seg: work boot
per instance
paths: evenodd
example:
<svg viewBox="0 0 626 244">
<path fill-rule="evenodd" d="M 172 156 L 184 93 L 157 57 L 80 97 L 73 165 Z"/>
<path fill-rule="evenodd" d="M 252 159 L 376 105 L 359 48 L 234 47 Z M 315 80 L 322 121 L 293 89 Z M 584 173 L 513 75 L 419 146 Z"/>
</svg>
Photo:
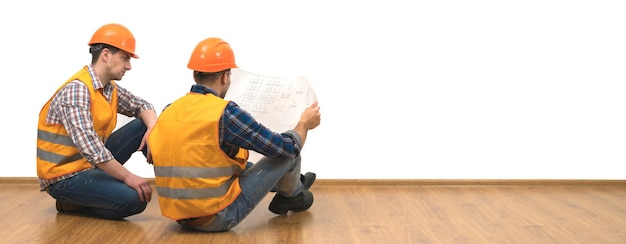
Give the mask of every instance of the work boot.
<svg viewBox="0 0 626 244">
<path fill-rule="evenodd" d="M 312 206 L 314 199 L 313 194 L 309 191 L 305 189 L 299 195 L 292 197 L 286 197 L 280 194 L 281 193 L 276 193 L 269 206 L 269 210 L 274 213 L 280 215 L 285 214 L 290 211 L 298 212 L 308 210 Z"/>
<path fill-rule="evenodd" d="M 316 179 L 316 174 L 312 172 L 308 172 L 303 175 L 301 173 L 300 180 L 302 183 L 304 189 L 307 190 L 310 188 L 315 181 Z M 274 188 L 269 192 L 277 192 L 276 188 Z"/>
<path fill-rule="evenodd" d="M 82 206 L 68 203 L 59 201 L 60 200 L 56 200 L 56 208 L 58 212 L 79 212 L 82 210 Z"/>
<path fill-rule="evenodd" d="M 302 182 L 303 186 L 304 189 L 307 190 L 310 188 L 315 181 L 316 179 L 316 174 L 312 172 L 308 172 L 303 175 L 301 175 L 300 180 Z"/>
</svg>

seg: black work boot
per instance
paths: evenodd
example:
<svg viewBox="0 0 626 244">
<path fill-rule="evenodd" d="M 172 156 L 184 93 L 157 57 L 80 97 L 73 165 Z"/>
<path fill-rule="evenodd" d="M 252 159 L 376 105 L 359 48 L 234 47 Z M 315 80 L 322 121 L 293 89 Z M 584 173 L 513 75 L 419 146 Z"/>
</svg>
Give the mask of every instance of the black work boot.
<svg viewBox="0 0 626 244">
<path fill-rule="evenodd" d="M 316 179 L 316 174 L 312 172 L 308 172 L 303 175 L 301 175 L 300 180 L 302 182 L 303 186 L 304 189 L 307 190 L 310 188 L 315 181 Z"/>
<path fill-rule="evenodd" d="M 270 211 L 276 214 L 285 214 L 290 211 L 298 212 L 308 210 L 312 206 L 314 199 L 313 194 L 304 188 L 300 195 L 292 197 L 283 197 L 280 193 L 276 193 L 269 206 Z"/>
<path fill-rule="evenodd" d="M 56 208 L 58 212 L 81 212 L 83 207 L 78 205 L 68 203 L 59 201 L 60 200 L 56 200 Z"/>
</svg>

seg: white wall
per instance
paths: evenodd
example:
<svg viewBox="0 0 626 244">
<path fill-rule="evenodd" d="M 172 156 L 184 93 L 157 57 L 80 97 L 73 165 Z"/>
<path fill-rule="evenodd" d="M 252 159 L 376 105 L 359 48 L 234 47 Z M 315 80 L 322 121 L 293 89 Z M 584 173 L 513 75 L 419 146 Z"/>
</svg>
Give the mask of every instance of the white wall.
<svg viewBox="0 0 626 244">
<path fill-rule="evenodd" d="M 153 102 L 158 109 L 187 92 L 193 81 L 185 63 L 197 41 L 210 36 L 222 37 L 234 47 L 239 66 L 245 70 L 282 75 L 310 75 L 322 109 L 322 125 L 310 133 L 303 155 L 304 170 L 316 171 L 319 178 L 336 179 L 626 179 L 621 166 L 626 160 L 626 4 L 622 1 L 568 1 L 564 0 L 498 1 L 329 1 L 109 1 L 105 2 L 32 0 L 0 2 L 0 45 L 2 52 L 0 67 L 4 82 L 1 90 L 4 115 L 0 123 L 5 132 L 0 141 L 3 159 L 0 163 L 0 177 L 34 177 L 36 126 L 38 112 L 55 88 L 90 60 L 87 43 L 95 29 L 106 23 L 119 22 L 129 27 L 137 39 L 137 49 L 140 59 L 132 61 L 133 70 L 128 72 L 120 84 Z M 152 168 L 137 154 L 127 165 L 134 173 L 153 178 Z"/>
</svg>

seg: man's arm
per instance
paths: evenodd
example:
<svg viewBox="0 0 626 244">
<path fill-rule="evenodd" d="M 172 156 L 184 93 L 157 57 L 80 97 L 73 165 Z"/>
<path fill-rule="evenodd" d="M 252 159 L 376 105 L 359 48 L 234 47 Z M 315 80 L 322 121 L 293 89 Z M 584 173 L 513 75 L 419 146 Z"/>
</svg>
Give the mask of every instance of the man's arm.
<svg viewBox="0 0 626 244">
<path fill-rule="evenodd" d="M 145 145 L 147 145 L 147 140 L 152 130 L 155 125 L 157 120 L 157 116 L 155 111 L 150 109 L 146 109 L 139 113 L 138 117 L 143 121 L 147 128 L 147 130 L 143 137 L 140 145 L 138 149 L 137 148 L 138 151 L 142 150 Z M 152 162 L 150 158 L 148 158 L 148 162 Z M 148 152 L 148 156 L 151 157 L 151 156 Z"/>
<path fill-rule="evenodd" d="M 271 158 L 294 158 L 299 154 L 308 131 L 319 125 L 320 118 L 319 111 L 319 106 L 315 103 L 306 109 L 303 113 L 298 123 L 294 129 L 283 133 L 276 133 L 259 123 L 247 112 L 239 107 L 235 103 L 231 102 L 227 107 L 224 113 L 221 121 L 220 142 L 226 145 L 234 146 L 255 151 Z"/>
<path fill-rule="evenodd" d="M 131 117 L 135 117 L 139 118 L 143 121 L 147 128 L 147 130 L 143 137 L 139 147 L 136 149 L 139 151 L 143 149 L 147 143 L 147 139 L 157 120 L 157 116 L 153 105 L 146 100 L 140 97 L 135 95 L 128 90 L 116 84 L 118 92 L 118 113 Z M 151 164 L 151 156 L 148 150 L 147 161 Z"/>
</svg>

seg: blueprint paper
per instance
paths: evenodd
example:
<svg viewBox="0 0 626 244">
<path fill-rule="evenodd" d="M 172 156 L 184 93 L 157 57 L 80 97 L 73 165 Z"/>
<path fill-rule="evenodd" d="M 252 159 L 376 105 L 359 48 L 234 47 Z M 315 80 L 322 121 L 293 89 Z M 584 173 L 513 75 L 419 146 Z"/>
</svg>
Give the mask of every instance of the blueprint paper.
<svg viewBox="0 0 626 244">
<path fill-rule="evenodd" d="M 308 77 L 304 76 L 289 77 L 279 76 L 249 72 L 241 69 L 231 69 L 231 85 L 224 99 L 233 101 L 245 110 L 252 114 L 255 119 L 262 124 L 275 132 L 281 133 L 294 128 L 298 121 L 302 112 L 317 99 Z M 254 155 L 251 151 L 251 159 L 261 157 L 258 155 Z"/>
</svg>

